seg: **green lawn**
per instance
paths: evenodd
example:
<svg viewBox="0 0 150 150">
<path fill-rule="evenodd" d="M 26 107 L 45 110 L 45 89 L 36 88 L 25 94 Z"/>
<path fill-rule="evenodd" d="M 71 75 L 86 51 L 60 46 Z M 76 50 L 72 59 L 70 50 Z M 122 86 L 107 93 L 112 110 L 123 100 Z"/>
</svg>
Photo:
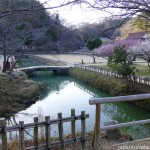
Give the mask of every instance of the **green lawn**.
<svg viewBox="0 0 150 150">
<path fill-rule="evenodd" d="M 147 65 L 143 65 L 137 64 L 139 65 L 136 64 L 135 66 L 137 70 L 136 75 L 139 76 L 149 76 L 150 78 L 150 67 L 146 66 Z M 112 70 L 111 68 L 106 65 L 91 65 L 92 67 L 99 68 L 107 69 Z"/>
<path fill-rule="evenodd" d="M 141 76 L 150 76 L 150 67 L 143 65 L 135 65 L 135 66 L 137 69 L 136 75 Z"/>
</svg>

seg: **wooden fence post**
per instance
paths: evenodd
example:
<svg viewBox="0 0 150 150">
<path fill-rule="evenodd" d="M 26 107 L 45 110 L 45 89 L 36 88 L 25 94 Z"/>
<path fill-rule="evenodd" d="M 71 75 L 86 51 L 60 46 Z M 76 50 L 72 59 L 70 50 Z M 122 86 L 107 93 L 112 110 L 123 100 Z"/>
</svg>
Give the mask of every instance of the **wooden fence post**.
<svg viewBox="0 0 150 150">
<path fill-rule="evenodd" d="M 82 150 L 84 150 L 86 147 L 86 142 L 85 144 L 86 139 L 85 130 L 86 130 L 85 117 L 85 111 L 82 111 L 81 114 L 81 138 L 82 146 Z"/>
<path fill-rule="evenodd" d="M 100 131 L 100 109 L 101 105 L 100 104 L 96 104 L 96 112 L 95 116 L 96 114 L 95 125 L 94 138 L 94 150 L 99 150 L 99 145 Z"/>
<path fill-rule="evenodd" d="M 61 149 L 64 150 L 64 144 L 63 146 L 64 142 L 63 128 L 62 117 L 62 113 L 58 113 L 58 118 L 60 121 L 60 123 L 58 123 L 59 137 L 59 141 L 63 142 L 62 143 Z"/>
<path fill-rule="evenodd" d="M 45 124 L 46 122 L 45 128 L 46 142 L 46 149 L 50 149 L 51 148 L 51 144 L 50 131 L 50 116 L 46 116 L 45 119 Z"/>
<path fill-rule="evenodd" d="M 20 127 L 19 132 L 19 150 L 24 150 L 25 146 L 24 135 L 24 121 L 20 121 L 19 124 L 19 129 Z"/>
<path fill-rule="evenodd" d="M 75 150 L 75 144 L 76 138 L 75 140 L 76 136 L 76 131 L 75 124 L 75 120 L 74 120 L 70 122 L 72 123 L 71 124 L 72 138 L 74 139 L 74 143 L 72 145 L 72 149 Z M 75 118 L 75 109 L 71 109 L 71 117 Z"/>
<path fill-rule="evenodd" d="M 7 135 L 5 131 L 6 123 L 6 122 L 5 118 L 1 118 L 0 121 L 0 125 L 2 137 L 2 150 L 8 150 L 7 143 Z"/>
<path fill-rule="evenodd" d="M 39 149 L 38 148 L 38 129 L 37 125 L 38 121 L 38 117 L 35 117 L 34 120 L 35 127 L 34 128 L 34 144 L 35 150 Z"/>
</svg>

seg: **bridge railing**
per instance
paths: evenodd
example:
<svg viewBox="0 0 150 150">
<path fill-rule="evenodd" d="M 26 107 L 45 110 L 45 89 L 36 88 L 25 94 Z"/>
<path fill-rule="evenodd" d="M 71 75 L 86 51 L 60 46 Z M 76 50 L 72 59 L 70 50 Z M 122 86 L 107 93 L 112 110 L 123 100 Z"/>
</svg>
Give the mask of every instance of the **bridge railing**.
<svg viewBox="0 0 150 150">
<path fill-rule="evenodd" d="M 101 104 L 117 102 L 133 101 L 142 100 L 149 100 L 150 98 L 150 94 L 141 94 L 137 95 L 121 96 L 113 97 L 97 98 L 92 98 L 89 100 L 89 104 L 92 105 L 96 105 L 95 120 L 94 137 L 94 150 L 98 150 L 100 149 L 99 144 L 100 131 L 103 130 L 108 130 L 117 128 L 130 126 L 142 124 L 150 123 L 150 119 L 145 120 L 141 120 L 132 122 L 128 122 L 124 123 L 116 124 L 108 126 L 101 127 L 100 124 L 100 122 Z"/>
<path fill-rule="evenodd" d="M 62 149 L 64 149 L 65 145 L 70 144 L 72 145 L 72 149 L 74 150 L 75 149 L 75 145 L 77 142 L 81 142 L 81 146 L 83 150 L 85 149 L 86 133 L 86 119 L 89 118 L 89 114 L 85 114 L 85 111 L 82 111 L 80 116 L 75 114 L 75 109 L 72 109 L 71 111 L 71 115 L 70 117 L 62 118 L 62 113 L 58 113 L 58 118 L 56 119 L 50 119 L 50 116 L 46 116 L 45 119 L 45 121 L 39 122 L 37 117 L 34 118 L 34 123 L 30 123 L 26 124 L 25 125 L 23 121 L 20 121 L 18 125 L 6 127 L 6 120 L 4 119 L 0 119 L 0 135 L 2 139 L 2 144 L 1 142 L 0 146 L 2 146 L 2 150 L 8 150 L 7 133 L 10 132 L 15 131 L 19 131 L 18 148 L 20 150 L 33 150 L 38 149 L 42 150 L 54 148 L 58 147 Z M 31 141 L 31 144 L 33 140 L 33 146 L 27 147 L 25 147 L 25 130 L 27 129 L 33 129 L 33 139 L 29 140 Z M 58 124 L 58 132 L 59 134 L 58 141 L 56 141 L 52 143 L 51 126 L 56 124 L 57 126 Z M 64 133 L 63 124 L 67 122 L 70 122 L 71 124 L 71 135 L 68 137 L 67 135 L 67 140 L 65 136 L 64 138 Z M 45 141 L 43 144 L 39 143 L 39 128 L 42 128 L 40 127 L 45 127 L 42 129 L 45 129 L 44 134 L 45 132 Z M 80 136 L 77 136 L 76 131 L 76 122 L 77 120 L 81 120 L 81 132 Z"/>
</svg>

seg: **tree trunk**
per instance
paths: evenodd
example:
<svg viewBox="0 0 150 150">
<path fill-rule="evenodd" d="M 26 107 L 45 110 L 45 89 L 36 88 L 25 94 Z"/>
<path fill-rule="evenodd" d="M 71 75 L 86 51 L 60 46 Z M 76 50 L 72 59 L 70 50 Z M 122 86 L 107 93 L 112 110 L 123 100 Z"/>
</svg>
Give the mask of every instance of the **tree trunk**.
<svg viewBox="0 0 150 150">
<path fill-rule="evenodd" d="M 4 60 L 3 63 L 3 67 L 2 72 L 4 72 L 5 74 L 6 70 L 7 62 L 6 56 L 7 58 L 6 53 L 6 49 L 4 47 L 3 52 L 3 56 Z"/>
<path fill-rule="evenodd" d="M 93 63 L 96 63 L 96 60 L 94 54 L 92 55 L 93 59 Z"/>
<path fill-rule="evenodd" d="M 150 67 L 150 62 L 148 62 L 148 67 Z"/>
</svg>

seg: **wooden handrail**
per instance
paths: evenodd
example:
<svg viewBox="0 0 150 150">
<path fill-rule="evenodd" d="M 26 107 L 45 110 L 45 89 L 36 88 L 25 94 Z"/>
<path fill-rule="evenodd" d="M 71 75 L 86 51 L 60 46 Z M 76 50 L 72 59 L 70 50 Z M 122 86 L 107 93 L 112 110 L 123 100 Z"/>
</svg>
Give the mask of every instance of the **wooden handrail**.
<svg viewBox="0 0 150 150">
<path fill-rule="evenodd" d="M 89 104 L 92 105 L 96 105 L 95 121 L 94 136 L 94 150 L 98 150 L 100 149 L 99 144 L 100 130 L 106 130 L 115 129 L 117 128 L 130 126 L 143 124 L 150 123 L 150 119 L 144 120 L 135 121 L 133 122 L 129 122 L 117 124 L 101 127 L 100 126 L 100 116 L 101 104 L 107 103 L 120 102 L 129 101 L 146 100 L 150 99 L 150 94 L 140 94 L 136 95 L 121 96 L 113 97 L 97 98 L 92 98 L 89 100 Z"/>
<path fill-rule="evenodd" d="M 111 97 L 99 98 L 92 98 L 89 100 L 89 104 L 91 105 L 98 104 L 108 103 L 117 102 L 132 101 L 142 100 L 146 99 L 150 99 L 150 94 L 136 94 L 138 95 L 134 95 L 122 96 Z"/>
</svg>

